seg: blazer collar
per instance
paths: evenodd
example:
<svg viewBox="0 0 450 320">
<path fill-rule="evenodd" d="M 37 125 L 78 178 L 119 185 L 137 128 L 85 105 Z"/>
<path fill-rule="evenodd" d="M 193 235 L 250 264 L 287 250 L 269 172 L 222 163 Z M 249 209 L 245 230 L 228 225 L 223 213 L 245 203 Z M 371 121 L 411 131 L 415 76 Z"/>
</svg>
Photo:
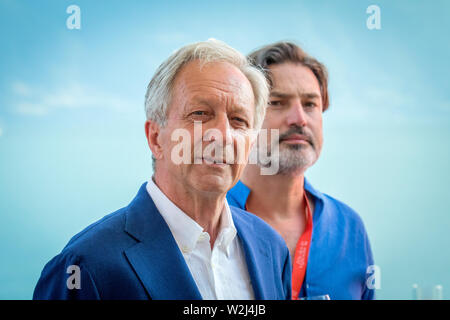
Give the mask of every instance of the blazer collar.
<svg viewBox="0 0 450 320">
<path fill-rule="evenodd" d="M 129 262 L 141 281 L 151 299 L 162 300 L 180 299 L 185 300 L 198 300 L 202 298 L 188 267 L 169 228 L 157 209 L 146 189 L 145 182 L 134 199 L 127 208 L 125 227 L 125 231 L 138 242 L 124 252 Z M 274 279 L 273 260 L 270 243 L 255 231 L 253 224 L 234 207 L 230 207 L 233 220 L 244 250 L 247 266 L 256 300 L 277 299 L 273 294 L 277 289 L 273 287 Z"/>
<path fill-rule="evenodd" d="M 151 299 L 176 300 L 174 299 L 193 300 L 202 299 L 201 295 L 198 289 L 186 263 L 166 223 L 158 211 L 146 189 L 146 182 L 141 187 L 134 199 L 127 208 L 125 230 L 128 234 L 138 241 L 135 245 L 125 250 L 125 254 L 129 262 L 144 286 Z"/>
<path fill-rule="evenodd" d="M 273 286 L 274 281 L 273 258 L 271 250 L 271 246 L 269 242 L 258 234 L 255 230 L 251 220 L 245 218 L 245 216 L 239 211 L 241 210 L 231 206 L 230 207 L 237 233 L 241 241 L 245 255 L 248 270 L 252 284 L 255 298 L 257 300 L 277 299 L 278 297 L 272 295 L 278 291 Z"/>
</svg>

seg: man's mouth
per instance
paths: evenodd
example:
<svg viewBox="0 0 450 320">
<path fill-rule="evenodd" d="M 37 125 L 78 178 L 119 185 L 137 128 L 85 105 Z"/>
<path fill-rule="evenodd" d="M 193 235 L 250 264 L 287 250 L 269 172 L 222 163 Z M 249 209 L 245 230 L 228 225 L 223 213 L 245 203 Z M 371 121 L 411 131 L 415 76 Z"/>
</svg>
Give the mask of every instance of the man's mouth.
<svg viewBox="0 0 450 320">
<path fill-rule="evenodd" d="M 208 157 L 203 157 L 198 159 L 201 160 L 201 163 L 204 164 L 218 166 L 224 166 L 229 165 L 224 159 L 220 159 Z"/>
<path fill-rule="evenodd" d="M 310 140 L 307 136 L 299 134 L 293 134 L 286 137 L 280 139 L 280 143 L 283 142 L 289 143 L 293 144 L 306 143 L 310 144 Z"/>
</svg>

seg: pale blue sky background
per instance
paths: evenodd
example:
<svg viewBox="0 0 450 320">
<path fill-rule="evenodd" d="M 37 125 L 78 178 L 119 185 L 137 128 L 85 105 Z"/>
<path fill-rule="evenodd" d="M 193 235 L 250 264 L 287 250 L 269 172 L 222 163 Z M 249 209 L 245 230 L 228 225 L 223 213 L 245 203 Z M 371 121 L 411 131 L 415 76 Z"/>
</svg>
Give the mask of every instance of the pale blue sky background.
<svg viewBox="0 0 450 320">
<path fill-rule="evenodd" d="M 371 240 L 376 262 L 381 267 L 381 289 L 377 291 L 378 298 L 388 299 L 408 299 L 412 297 L 412 284 L 443 284 L 445 298 L 450 298 L 450 156 L 448 141 L 450 137 L 449 32 L 450 1 L 324 1 L 140 1 L 26 1 L 0 0 L 0 299 L 29 299 L 44 264 L 61 250 L 70 237 L 92 222 L 129 203 L 143 182 L 151 176 L 150 152 L 145 142 L 143 102 L 146 86 L 157 66 L 174 50 L 185 44 L 214 37 L 246 53 L 262 45 L 283 39 L 296 41 L 328 66 L 330 77 L 331 108 L 324 115 L 325 144 L 321 159 L 306 175 L 316 188 L 345 202 L 358 211 L 363 218 Z M 381 7 L 381 30 L 368 30 L 366 9 L 371 3 Z M 76 3 L 81 9 L 81 30 L 68 30 L 66 7 Z"/>
</svg>

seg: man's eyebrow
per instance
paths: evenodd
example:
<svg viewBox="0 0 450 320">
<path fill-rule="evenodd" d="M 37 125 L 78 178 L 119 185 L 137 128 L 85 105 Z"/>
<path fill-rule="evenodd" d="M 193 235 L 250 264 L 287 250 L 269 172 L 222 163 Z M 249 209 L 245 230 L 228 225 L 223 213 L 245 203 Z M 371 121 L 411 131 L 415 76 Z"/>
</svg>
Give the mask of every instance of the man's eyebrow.
<svg viewBox="0 0 450 320">
<path fill-rule="evenodd" d="M 191 100 L 191 104 L 194 105 L 204 105 L 210 107 L 213 103 L 202 97 L 200 98 L 195 98 Z"/>
<path fill-rule="evenodd" d="M 307 98 L 313 99 L 318 98 L 320 98 L 320 95 L 316 93 L 305 93 L 301 95 Z"/>
<path fill-rule="evenodd" d="M 270 94 L 271 97 L 282 98 L 287 98 L 292 96 L 292 94 L 289 94 L 275 91 L 271 91 Z"/>
<path fill-rule="evenodd" d="M 279 98 L 289 98 L 295 96 L 292 94 L 286 93 L 274 91 L 273 90 L 270 94 L 270 97 Z M 310 93 L 301 93 L 301 97 L 303 97 L 311 99 L 320 98 L 320 95 L 316 93 L 312 92 L 308 92 Z"/>
<path fill-rule="evenodd" d="M 202 97 L 200 98 L 194 98 L 192 101 L 191 106 L 206 106 L 212 109 L 214 109 L 214 102 L 209 100 Z M 243 106 L 237 103 L 236 105 L 236 103 L 232 105 L 231 111 L 236 112 L 243 113 L 247 115 L 248 116 L 250 116 L 250 112 L 249 108 Z"/>
<path fill-rule="evenodd" d="M 246 116 L 250 116 L 250 112 L 249 108 L 242 106 L 238 104 L 234 104 L 232 108 L 232 111 L 237 112 L 239 112 L 241 114 L 245 114 Z"/>
</svg>

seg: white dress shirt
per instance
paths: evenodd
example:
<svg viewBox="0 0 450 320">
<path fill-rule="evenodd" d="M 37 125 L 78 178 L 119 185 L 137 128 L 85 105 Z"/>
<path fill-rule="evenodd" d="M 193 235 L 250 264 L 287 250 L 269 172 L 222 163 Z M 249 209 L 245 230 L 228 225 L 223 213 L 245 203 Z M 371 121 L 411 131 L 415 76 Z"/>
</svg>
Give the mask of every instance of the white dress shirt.
<svg viewBox="0 0 450 320">
<path fill-rule="evenodd" d="M 212 250 L 210 244 L 210 235 L 196 222 L 175 205 L 159 188 L 151 178 L 147 184 L 147 191 L 167 224 L 184 258 L 202 297 L 207 300 L 216 299 L 222 300 L 226 299 L 253 300 L 254 294 L 250 279 L 243 248 L 237 235 L 230 209 L 226 200 L 220 219 L 220 229 Z"/>
</svg>

